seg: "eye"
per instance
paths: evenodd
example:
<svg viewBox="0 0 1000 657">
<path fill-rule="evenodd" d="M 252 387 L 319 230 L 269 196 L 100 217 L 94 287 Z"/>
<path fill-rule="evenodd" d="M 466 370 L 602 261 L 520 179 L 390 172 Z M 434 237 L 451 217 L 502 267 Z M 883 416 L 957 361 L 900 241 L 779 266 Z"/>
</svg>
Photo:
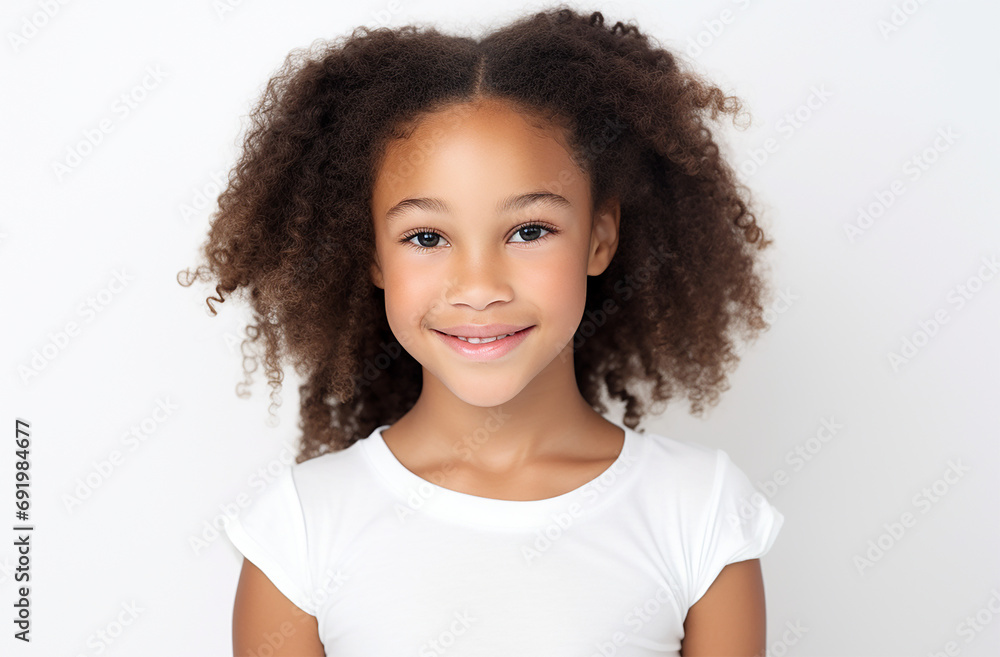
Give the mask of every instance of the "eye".
<svg viewBox="0 0 1000 657">
<path fill-rule="evenodd" d="M 515 232 L 515 236 L 520 235 L 524 236 L 526 234 L 531 238 L 524 241 L 529 242 L 535 242 L 541 240 L 548 235 L 538 235 L 537 231 L 546 231 L 546 233 L 554 233 L 556 232 L 554 228 L 549 228 L 541 224 L 533 223 L 521 226 Z"/>
<path fill-rule="evenodd" d="M 419 242 L 428 241 L 433 242 L 442 237 L 439 234 L 433 231 L 421 229 L 421 230 L 409 234 L 401 239 L 401 242 L 408 243 L 421 251 L 431 250 L 436 244 L 431 244 L 425 247 L 423 243 L 415 244 L 411 241 L 415 239 Z"/>
<path fill-rule="evenodd" d="M 420 228 L 409 232 L 400 239 L 401 243 L 409 244 L 419 252 L 432 251 L 437 245 L 437 241 L 443 239 L 439 233 L 427 228 Z M 520 225 L 514 232 L 514 236 L 520 236 L 522 240 L 513 243 L 528 243 L 539 242 L 551 234 L 555 234 L 560 231 L 554 227 L 536 222 Z M 546 234 L 539 235 L 537 231 L 545 231 Z M 417 240 L 417 244 L 412 241 Z"/>
</svg>

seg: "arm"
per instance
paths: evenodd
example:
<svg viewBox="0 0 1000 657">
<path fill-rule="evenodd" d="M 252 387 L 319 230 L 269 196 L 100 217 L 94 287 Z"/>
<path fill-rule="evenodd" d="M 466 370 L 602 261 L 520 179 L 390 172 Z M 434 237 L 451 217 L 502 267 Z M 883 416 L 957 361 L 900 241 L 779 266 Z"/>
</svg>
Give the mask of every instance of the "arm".
<svg viewBox="0 0 1000 657">
<path fill-rule="evenodd" d="M 759 559 L 751 559 L 726 565 L 705 594 L 689 609 L 684 623 L 685 635 L 682 641 L 681 652 L 682 657 L 761 657 L 765 654 L 766 642 L 766 618 L 764 590 Z"/>
<path fill-rule="evenodd" d="M 281 593 L 258 567 L 244 558 L 234 604 L 233 621 L 233 643 L 234 657 L 267 654 L 276 657 L 325 657 L 324 649 L 319 637 L 317 619 L 296 606 Z"/>
</svg>

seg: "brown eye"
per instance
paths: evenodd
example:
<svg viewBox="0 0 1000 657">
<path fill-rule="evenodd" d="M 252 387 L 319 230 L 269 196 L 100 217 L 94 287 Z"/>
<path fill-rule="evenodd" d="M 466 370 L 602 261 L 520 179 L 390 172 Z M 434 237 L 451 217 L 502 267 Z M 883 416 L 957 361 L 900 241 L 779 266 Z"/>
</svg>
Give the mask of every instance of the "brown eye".
<svg viewBox="0 0 1000 657">
<path fill-rule="evenodd" d="M 441 237 L 437 233 L 429 232 L 419 232 L 407 240 L 417 239 L 418 243 L 417 246 L 425 248 L 432 248 L 437 245 L 435 241 Z"/>
<path fill-rule="evenodd" d="M 557 232 L 555 229 L 539 224 L 528 224 L 523 226 L 522 226 L 515 232 L 515 236 L 519 236 L 522 237 L 522 242 L 534 242 L 544 238 L 549 234 Z M 544 231 L 548 234 L 544 235 L 540 234 L 540 231 Z"/>
</svg>

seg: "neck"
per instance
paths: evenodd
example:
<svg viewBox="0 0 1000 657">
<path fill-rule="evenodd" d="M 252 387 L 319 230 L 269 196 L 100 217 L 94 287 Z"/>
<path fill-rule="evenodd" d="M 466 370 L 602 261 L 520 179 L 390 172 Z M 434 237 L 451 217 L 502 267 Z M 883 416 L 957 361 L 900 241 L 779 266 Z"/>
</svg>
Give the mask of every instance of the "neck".
<svg viewBox="0 0 1000 657">
<path fill-rule="evenodd" d="M 411 454 L 424 453 L 429 460 L 461 462 L 464 467 L 494 473 L 509 472 L 539 459 L 551 458 L 587 447 L 585 438 L 613 425 L 592 409 L 580 393 L 571 367 L 548 368 L 537 376 L 518 394 L 503 404 L 489 407 L 475 406 L 460 399 L 425 369 L 421 394 L 413 408 L 383 434 L 400 433 L 413 443 L 403 447 Z"/>
</svg>

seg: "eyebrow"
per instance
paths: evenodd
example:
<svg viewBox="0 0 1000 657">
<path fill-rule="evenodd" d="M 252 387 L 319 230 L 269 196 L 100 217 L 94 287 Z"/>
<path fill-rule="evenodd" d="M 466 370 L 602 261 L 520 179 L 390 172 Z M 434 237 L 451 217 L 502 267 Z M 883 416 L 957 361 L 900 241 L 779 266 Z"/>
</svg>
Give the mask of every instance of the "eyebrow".
<svg viewBox="0 0 1000 657">
<path fill-rule="evenodd" d="M 558 194 L 544 191 L 538 191 L 517 195 L 512 195 L 497 204 L 496 209 L 498 214 L 512 213 L 535 204 L 549 205 L 555 208 L 569 208 L 573 205 L 564 197 Z M 417 197 L 404 199 L 389 209 L 385 214 L 387 222 L 391 222 L 398 217 L 414 209 L 418 209 L 431 212 L 450 213 L 450 208 L 443 200 L 435 198 Z"/>
</svg>

